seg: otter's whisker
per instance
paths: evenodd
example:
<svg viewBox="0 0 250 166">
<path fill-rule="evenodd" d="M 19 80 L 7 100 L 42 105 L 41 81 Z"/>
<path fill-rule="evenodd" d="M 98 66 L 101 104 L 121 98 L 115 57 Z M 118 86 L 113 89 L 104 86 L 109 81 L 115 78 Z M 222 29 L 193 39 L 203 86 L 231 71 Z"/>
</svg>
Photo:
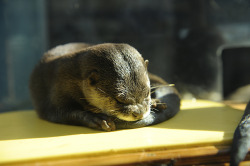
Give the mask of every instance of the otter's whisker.
<svg viewBox="0 0 250 166">
<path fill-rule="evenodd" d="M 162 105 L 167 103 L 156 103 L 156 105 Z"/>
<path fill-rule="evenodd" d="M 94 98 L 89 97 L 87 98 L 80 98 L 80 100 L 89 99 L 99 99 L 103 97 L 92 97 Z"/>
<path fill-rule="evenodd" d="M 172 87 L 176 85 L 174 84 L 167 84 L 165 85 L 160 85 L 149 87 L 152 89 L 158 88 L 161 87 Z"/>
<path fill-rule="evenodd" d="M 152 91 L 149 93 L 152 94 L 156 92 L 156 90 Z"/>
<path fill-rule="evenodd" d="M 108 94 L 106 92 L 101 89 L 97 87 L 98 90 L 105 94 Z"/>
</svg>

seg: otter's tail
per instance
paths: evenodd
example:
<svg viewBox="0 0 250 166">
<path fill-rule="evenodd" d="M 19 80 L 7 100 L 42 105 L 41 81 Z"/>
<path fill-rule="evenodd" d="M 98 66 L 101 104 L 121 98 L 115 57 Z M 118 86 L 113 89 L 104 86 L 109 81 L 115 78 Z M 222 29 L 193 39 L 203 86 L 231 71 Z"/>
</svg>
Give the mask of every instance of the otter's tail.
<svg viewBox="0 0 250 166">
<path fill-rule="evenodd" d="M 179 112 L 180 108 L 180 97 L 178 93 L 174 87 L 165 86 L 167 87 L 163 87 L 156 89 L 155 94 L 156 95 L 155 98 L 160 100 L 161 103 L 166 103 L 167 107 L 165 110 L 160 110 L 154 109 L 151 111 L 154 116 L 154 121 L 151 125 L 155 124 L 160 123 L 169 119 L 176 115 Z"/>
</svg>

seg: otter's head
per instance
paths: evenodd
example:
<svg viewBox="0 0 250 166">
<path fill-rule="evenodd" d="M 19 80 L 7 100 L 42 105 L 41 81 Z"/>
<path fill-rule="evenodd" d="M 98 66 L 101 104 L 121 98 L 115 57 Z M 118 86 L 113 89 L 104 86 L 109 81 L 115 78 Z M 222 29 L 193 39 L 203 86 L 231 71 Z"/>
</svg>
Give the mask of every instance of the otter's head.
<svg viewBox="0 0 250 166">
<path fill-rule="evenodd" d="M 130 46 L 126 44 L 101 44 L 89 48 L 88 53 L 88 63 L 92 65 L 86 64 L 88 69 L 88 73 L 84 82 L 83 91 L 85 98 L 89 104 L 95 107 L 99 111 L 93 110 L 95 112 L 100 112 L 110 116 L 112 116 L 125 121 L 136 121 L 142 119 L 146 117 L 150 114 L 150 105 L 151 101 L 150 90 L 150 83 L 147 70 L 147 65 L 148 61 L 144 61 L 144 60 L 137 50 Z"/>
</svg>

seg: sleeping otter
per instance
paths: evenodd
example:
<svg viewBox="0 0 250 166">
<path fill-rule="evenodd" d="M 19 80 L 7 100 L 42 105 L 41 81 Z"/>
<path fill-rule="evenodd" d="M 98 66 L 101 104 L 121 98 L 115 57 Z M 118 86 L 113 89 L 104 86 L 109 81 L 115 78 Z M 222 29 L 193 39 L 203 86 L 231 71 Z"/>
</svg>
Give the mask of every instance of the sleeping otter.
<svg viewBox="0 0 250 166">
<path fill-rule="evenodd" d="M 32 72 L 30 80 L 30 88 L 31 94 L 35 108 L 40 118 L 53 122 L 76 125 L 81 125 L 96 129 L 108 131 L 112 131 L 116 129 L 141 127 L 162 122 L 172 117 L 179 111 L 180 103 L 180 99 L 177 91 L 160 78 L 147 72 L 148 61 L 143 59 L 136 49 L 127 44 L 113 44 L 109 43 L 96 45 L 90 45 L 83 43 L 69 43 L 71 44 L 62 45 L 48 51 L 42 58 L 40 62 Z"/>
</svg>

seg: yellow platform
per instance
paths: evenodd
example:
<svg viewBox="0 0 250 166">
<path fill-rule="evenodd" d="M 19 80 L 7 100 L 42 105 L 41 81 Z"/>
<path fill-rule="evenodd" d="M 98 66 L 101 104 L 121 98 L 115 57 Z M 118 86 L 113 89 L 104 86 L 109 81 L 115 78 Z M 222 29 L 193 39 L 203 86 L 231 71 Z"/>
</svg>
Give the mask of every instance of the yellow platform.
<svg viewBox="0 0 250 166">
<path fill-rule="evenodd" d="M 60 158 L 72 156 L 88 156 L 130 152 L 136 152 L 161 149 L 168 149 L 209 145 L 227 145 L 231 142 L 234 131 L 244 111 L 237 110 L 220 103 L 205 101 L 183 101 L 181 111 L 173 118 L 163 123 L 157 125 L 135 129 L 130 129 L 111 132 L 106 132 L 98 131 L 79 126 L 73 126 L 57 124 L 52 123 L 39 119 L 34 111 L 25 110 L 0 114 L 0 164 L 8 164 L 18 162 L 37 160 L 41 160 L 51 158 Z"/>
</svg>

